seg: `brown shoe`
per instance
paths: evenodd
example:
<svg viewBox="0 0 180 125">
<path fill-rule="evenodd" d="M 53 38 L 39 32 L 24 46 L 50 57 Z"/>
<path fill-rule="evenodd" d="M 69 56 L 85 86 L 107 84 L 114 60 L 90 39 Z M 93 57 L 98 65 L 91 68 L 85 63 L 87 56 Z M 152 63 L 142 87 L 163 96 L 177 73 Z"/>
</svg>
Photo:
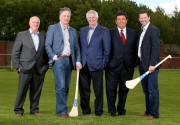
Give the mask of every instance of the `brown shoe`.
<svg viewBox="0 0 180 125">
<path fill-rule="evenodd" d="M 67 114 L 63 114 L 58 117 L 64 118 L 68 118 L 70 116 Z"/>
<path fill-rule="evenodd" d="M 151 115 L 150 115 L 146 116 L 147 121 L 148 120 L 152 120 L 156 118 L 155 117 Z"/>
<path fill-rule="evenodd" d="M 19 117 L 23 116 L 23 114 L 19 113 L 17 113 L 16 116 Z"/>
</svg>

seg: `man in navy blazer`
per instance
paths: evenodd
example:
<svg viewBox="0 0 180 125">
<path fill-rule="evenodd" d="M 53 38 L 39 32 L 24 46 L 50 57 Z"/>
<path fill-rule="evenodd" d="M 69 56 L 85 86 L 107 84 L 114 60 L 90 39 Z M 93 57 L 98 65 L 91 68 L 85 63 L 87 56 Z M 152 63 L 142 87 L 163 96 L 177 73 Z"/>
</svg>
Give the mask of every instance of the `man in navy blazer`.
<svg viewBox="0 0 180 125">
<path fill-rule="evenodd" d="M 135 64 L 137 57 L 136 51 L 138 50 L 136 49 L 137 43 L 137 35 L 135 30 L 126 27 L 127 21 L 128 23 L 128 18 L 126 12 L 120 11 L 116 13 L 115 18 L 115 22 L 117 26 L 117 27 L 110 30 L 111 40 L 111 47 L 110 60 L 105 72 L 106 80 L 106 90 L 108 107 L 108 111 L 112 117 L 116 115 L 116 110 L 118 113 L 118 115 L 126 115 L 125 105 L 126 99 L 129 89 L 125 86 L 125 82 L 132 79 L 133 77 L 134 70 Z M 118 97 L 117 110 L 115 104 L 116 104 L 117 93 Z M 118 89 L 116 88 L 119 87 Z"/>
<path fill-rule="evenodd" d="M 50 25 L 49 27 L 46 35 L 45 48 L 50 60 L 54 60 L 53 70 L 55 81 L 56 101 L 56 113 L 62 118 L 67 118 L 68 116 L 68 109 L 67 104 L 68 94 L 71 76 L 72 69 L 77 69 L 78 71 L 81 67 L 81 65 L 80 60 L 81 62 L 80 54 L 80 50 L 78 42 L 77 31 L 73 28 L 69 26 L 69 23 L 71 15 L 71 11 L 69 8 L 65 7 L 60 9 L 59 16 L 60 22 L 54 25 Z"/>
<path fill-rule="evenodd" d="M 159 29 L 150 23 L 150 17 L 147 11 L 144 10 L 139 13 L 139 20 L 142 26 L 141 25 L 142 32 L 139 39 L 138 50 L 138 55 L 140 62 L 139 66 L 139 70 L 141 75 L 145 73 L 148 69 L 149 71 L 151 73 L 142 80 L 142 85 L 143 91 L 145 95 L 146 104 L 146 108 L 145 115 L 147 119 L 150 119 L 159 118 L 159 99 L 158 80 L 158 73 L 159 69 L 158 68 L 156 69 L 153 67 L 159 62 L 160 54 L 160 33 Z"/>
<path fill-rule="evenodd" d="M 80 29 L 80 43 L 82 62 L 81 60 L 82 64 L 83 67 L 80 72 L 79 84 L 80 90 L 80 97 L 81 99 L 80 104 L 82 109 L 82 113 L 85 115 L 91 113 L 90 102 L 90 92 L 91 92 L 90 88 L 91 80 L 92 80 L 94 92 L 95 94 L 95 114 L 100 117 L 103 113 L 103 70 L 106 66 L 109 60 L 110 48 L 111 43 L 110 42 L 110 34 L 108 29 L 99 25 L 98 26 L 97 20 L 98 22 L 98 14 L 95 10 L 90 10 L 86 13 L 86 17 L 89 24 L 89 26 L 84 27 Z"/>
</svg>

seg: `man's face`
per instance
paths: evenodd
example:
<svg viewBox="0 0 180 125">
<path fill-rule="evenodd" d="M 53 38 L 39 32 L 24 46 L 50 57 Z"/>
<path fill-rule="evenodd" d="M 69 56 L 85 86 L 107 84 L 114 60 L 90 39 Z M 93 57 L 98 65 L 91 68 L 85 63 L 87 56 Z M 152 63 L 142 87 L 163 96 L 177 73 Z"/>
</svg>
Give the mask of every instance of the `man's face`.
<svg viewBox="0 0 180 125">
<path fill-rule="evenodd" d="M 115 21 L 116 25 L 121 29 L 124 29 L 125 28 L 128 21 L 124 15 L 120 15 L 119 17 L 118 15 Z"/>
<path fill-rule="evenodd" d="M 142 26 L 146 26 L 150 21 L 150 17 L 148 17 L 147 13 L 142 13 L 144 14 L 139 14 L 139 22 L 140 22 Z"/>
<path fill-rule="evenodd" d="M 62 25 L 68 25 L 71 17 L 71 13 L 68 11 L 63 11 L 60 16 L 59 19 L 60 17 L 60 21 Z"/>
<path fill-rule="evenodd" d="M 38 17 L 32 17 L 29 22 L 30 29 L 31 29 L 33 33 L 34 31 L 34 33 L 38 31 L 40 25 L 40 21 Z"/>
<path fill-rule="evenodd" d="M 97 24 L 98 18 L 93 14 L 89 14 L 87 18 L 87 20 L 90 26 L 95 26 Z"/>
</svg>

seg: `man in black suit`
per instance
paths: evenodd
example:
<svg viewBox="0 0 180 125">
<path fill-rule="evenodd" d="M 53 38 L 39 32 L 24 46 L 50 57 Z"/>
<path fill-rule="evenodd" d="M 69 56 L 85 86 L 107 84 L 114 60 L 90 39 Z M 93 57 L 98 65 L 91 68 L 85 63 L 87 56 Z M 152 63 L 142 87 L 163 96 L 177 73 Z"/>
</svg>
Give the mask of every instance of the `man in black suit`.
<svg viewBox="0 0 180 125">
<path fill-rule="evenodd" d="M 133 76 L 135 64 L 137 56 L 136 57 L 137 36 L 136 31 L 132 29 L 126 27 L 126 25 L 128 21 L 127 14 L 121 11 L 116 13 L 115 18 L 115 22 L 117 26 L 117 27 L 110 30 L 111 38 L 111 48 L 110 59 L 109 64 L 105 71 L 106 81 L 106 91 L 107 95 L 108 111 L 111 115 L 111 116 L 115 116 L 116 114 L 116 109 L 119 115 L 126 115 L 125 104 L 127 95 L 129 90 L 125 85 L 126 80 L 131 80 Z M 118 96 L 117 110 L 115 104 L 117 95 L 117 88 L 119 85 Z"/>
<path fill-rule="evenodd" d="M 146 108 L 145 115 L 147 119 L 150 119 L 159 118 L 159 110 L 158 112 L 159 106 L 159 99 L 158 80 L 158 73 L 159 69 L 154 69 L 154 66 L 159 62 L 160 54 L 160 33 L 159 29 L 150 23 L 150 17 L 147 11 L 144 10 L 139 13 L 139 20 L 142 26 L 141 25 L 142 32 L 139 39 L 138 53 L 139 61 L 140 59 L 139 70 L 141 75 L 145 73 L 148 69 L 149 71 L 151 73 L 142 80 L 142 85 L 143 91 L 145 95 L 146 104 Z"/>
<path fill-rule="evenodd" d="M 19 78 L 18 91 L 15 105 L 14 110 L 16 116 L 22 116 L 24 112 L 24 111 L 23 107 L 28 89 L 29 88 L 30 90 L 30 114 L 39 115 L 40 115 L 39 110 L 39 101 L 46 71 L 47 71 L 48 67 L 48 58 L 45 52 L 44 42 L 45 40 L 45 36 L 41 33 L 38 30 L 38 29 L 40 25 L 40 19 L 36 16 L 34 16 L 30 18 L 29 24 L 30 28 L 28 30 L 21 32 L 18 33 L 12 50 L 12 54 L 13 66 L 15 67 L 19 74 Z"/>
</svg>

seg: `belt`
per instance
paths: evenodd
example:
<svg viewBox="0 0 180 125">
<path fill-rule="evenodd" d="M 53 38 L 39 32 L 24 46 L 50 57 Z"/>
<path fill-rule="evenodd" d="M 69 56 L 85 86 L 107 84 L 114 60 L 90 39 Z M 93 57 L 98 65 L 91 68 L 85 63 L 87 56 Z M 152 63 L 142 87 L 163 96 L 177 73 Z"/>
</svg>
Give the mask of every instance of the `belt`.
<svg viewBox="0 0 180 125">
<path fill-rule="evenodd" d="M 62 58 L 70 58 L 72 56 L 62 56 Z"/>
</svg>

